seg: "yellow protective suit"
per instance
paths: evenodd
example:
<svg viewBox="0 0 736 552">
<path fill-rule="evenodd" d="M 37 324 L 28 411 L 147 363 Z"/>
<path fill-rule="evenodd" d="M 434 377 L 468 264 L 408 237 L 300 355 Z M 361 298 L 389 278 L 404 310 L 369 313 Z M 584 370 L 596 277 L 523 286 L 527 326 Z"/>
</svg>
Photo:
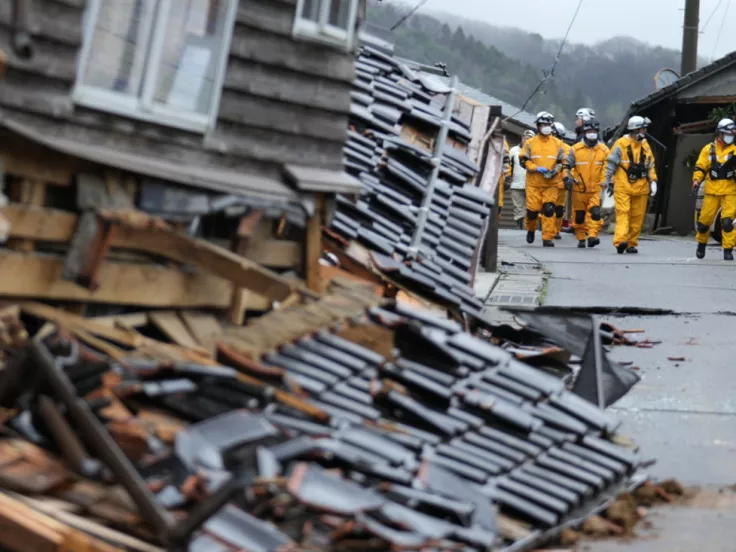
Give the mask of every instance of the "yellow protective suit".
<svg viewBox="0 0 736 552">
<path fill-rule="evenodd" d="M 605 181 L 606 175 L 606 161 L 610 153 L 609 149 L 602 141 L 591 147 L 583 141 L 574 144 L 566 160 L 567 174 L 575 180 L 572 192 L 573 224 L 576 237 L 579 241 L 588 238 L 597 238 L 603 225 L 600 208 L 602 185 Z"/>
<path fill-rule="evenodd" d="M 503 168 L 502 173 L 499 179 L 498 188 L 498 203 L 499 209 L 503 207 L 504 203 L 504 190 L 506 181 L 512 176 L 512 167 L 510 155 L 510 150 L 506 140 L 504 137 L 504 147 Z"/>
<path fill-rule="evenodd" d="M 568 194 L 563 181 L 565 164 L 571 150 L 571 147 L 563 142 L 563 150 L 564 154 L 563 161 L 563 168 L 555 179 L 557 183 L 558 192 L 555 204 L 555 220 L 557 235 L 561 231 L 564 219 Z"/>
<path fill-rule="evenodd" d="M 719 209 L 721 209 L 722 230 L 722 245 L 724 249 L 733 249 L 736 244 L 736 233 L 731 224 L 722 224 L 727 219 L 736 220 L 736 182 L 732 179 L 714 179 L 710 173 L 713 166 L 714 156 L 717 164 L 724 164 L 731 156 L 736 155 L 736 144 L 726 145 L 721 140 L 717 140 L 702 149 L 694 170 L 693 182 L 701 183 L 705 180 L 704 191 L 704 197 L 698 221 L 698 231 L 696 235 L 697 242 L 704 244 L 708 242 L 710 227 L 715 219 Z M 731 227 L 730 232 L 725 229 Z"/>
<path fill-rule="evenodd" d="M 616 227 L 614 237 L 614 246 L 616 247 L 625 242 L 631 247 L 636 247 L 643 224 L 650 192 L 650 183 L 657 180 L 652 150 L 646 140 L 638 141 L 630 135 L 626 135 L 618 140 L 613 146 L 607 160 L 606 182 L 613 182 L 616 219 Z M 631 182 L 627 172 L 632 165 L 643 163 L 643 175 Z"/>
<path fill-rule="evenodd" d="M 542 214 L 542 236 L 545 241 L 554 239 L 557 233 L 555 219 L 555 207 L 558 195 L 557 181 L 555 177 L 547 178 L 536 170 L 541 166 L 551 172 L 561 172 L 564 158 L 564 150 L 562 141 L 553 136 L 546 136 L 539 134 L 527 140 L 519 155 L 520 165 L 527 170 L 526 177 L 526 192 L 527 208 L 526 229 L 530 232 L 536 231 L 539 215 Z"/>
</svg>

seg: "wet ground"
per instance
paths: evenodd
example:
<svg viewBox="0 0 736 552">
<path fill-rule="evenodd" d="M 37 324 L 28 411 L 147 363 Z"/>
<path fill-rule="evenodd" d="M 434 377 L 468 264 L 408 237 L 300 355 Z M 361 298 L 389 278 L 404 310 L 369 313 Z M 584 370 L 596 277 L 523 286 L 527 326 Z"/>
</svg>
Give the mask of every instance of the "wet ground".
<svg viewBox="0 0 736 552">
<path fill-rule="evenodd" d="M 640 445 L 643 454 L 658 459 L 650 472 L 657 478 L 675 477 L 685 484 L 703 486 L 717 495 L 720 488 L 736 483 L 736 314 L 736 264 L 721 261 L 721 250 L 711 247 L 705 260 L 700 261 L 694 258 L 694 239 L 662 238 L 641 241 L 639 255 L 618 255 L 613 248 L 611 236 L 603 236 L 601 246 L 591 250 L 578 249 L 574 236 L 565 234 L 554 249 L 543 249 L 540 243 L 528 246 L 522 231 L 502 231 L 499 243 L 515 246 L 540 260 L 551 273 L 544 305 L 598 309 L 601 317 L 622 329 L 644 329 L 645 333 L 632 335 L 662 342 L 651 349 L 616 347 L 611 352 L 612 359 L 634 363 L 642 377 L 640 384 L 613 407 L 624 421 L 623 431 Z M 674 507 L 657 511 L 647 538 L 629 543 L 586 544 L 587 550 L 605 552 L 617 550 L 685 551 L 736 550 L 736 500 L 713 507 Z M 614 315 L 616 310 L 628 313 L 647 311 L 658 314 Z"/>
</svg>

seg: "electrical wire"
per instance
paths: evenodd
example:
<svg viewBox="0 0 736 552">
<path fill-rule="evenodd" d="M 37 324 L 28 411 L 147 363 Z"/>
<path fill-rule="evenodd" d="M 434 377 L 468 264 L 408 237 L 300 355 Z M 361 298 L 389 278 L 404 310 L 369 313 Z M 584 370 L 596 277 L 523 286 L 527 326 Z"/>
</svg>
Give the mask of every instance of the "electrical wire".
<svg viewBox="0 0 736 552">
<path fill-rule="evenodd" d="M 430 0 L 420 0 L 416 6 L 406 14 L 399 19 L 391 28 L 390 30 L 393 31 L 399 27 L 407 20 L 417 12 L 420 8 L 426 4 Z"/>
<path fill-rule="evenodd" d="M 567 42 L 569 35 L 576 20 L 584 0 L 579 0 L 578 4 L 561 43 L 558 52 L 549 71 L 545 73 L 543 78 L 536 87 L 517 112 L 505 118 L 503 122 L 505 122 L 512 119 L 525 110 L 530 101 L 534 98 L 548 80 L 554 77 L 554 73 L 561 56 L 563 50 Z"/>
<path fill-rule="evenodd" d="M 731 0 L 728 0 L 718 33 L 716 39 L 713 49 L 711 57 L 715 59 L 715 55 L 720 39 L 724 26 L 731 4 Z"/>
<path fill-rule="evenodd" d="M 718 0 L 718 1 L 715 7 L 708 18 L 707 19 L 704 25 L 700 28 L 700 33 L 704 33 L 709 24 L 721 5 L 723 1 L 724 0 Z"/>
</svg>

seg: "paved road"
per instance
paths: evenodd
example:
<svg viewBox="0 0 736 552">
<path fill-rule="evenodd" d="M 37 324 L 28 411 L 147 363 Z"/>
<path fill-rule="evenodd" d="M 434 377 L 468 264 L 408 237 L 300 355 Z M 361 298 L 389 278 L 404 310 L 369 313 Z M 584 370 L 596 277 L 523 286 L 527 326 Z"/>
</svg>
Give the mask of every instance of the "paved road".
<svg viewBox="0 0 736 552">
<path fill-rule="evenodd" d="M 717 488 L 736 483 L 736 308 L 736 263 L 722 262 L 720 249 L 710 247 L 705 261 L 695 260 L 693 240 L 674 238 L 645 240 L 640 242 L 640 255 L 618 255 L 613 248 L 611 236 L 604 236 L 599 248 L 579 250 L 573 235 L 563 235 L 554 249 L 542 248 L 539 243 L 526 245 L 524 231 L 501 232 L 500 244 L 518 247 L 540 261 L 552 272 L 544 305 L 609 309 L 634 312 L 638 309 L 655 309 L 664 313 L 653 315 L 601 316 L 623 329 L 644 328 L 642 336 L 663 342 L 651 349 L 617 347 L 611 352 L 612 359 L 633 362 L 638 368 L 643 381 L 613 407 L 624 421 L 623 432 L 635 439 L 644 454 L 658 460 L 651 473 L 659 477 L 675 477 L 687 484 Z M 662 532 L 670 535 L 680 527 L 684 535 L 700 523 L 699 532 L 710 526 L 714 535 L 723 534 L 723 526 L 714 525 L 722 512 L 712 516 L 710 510 L 700 516 L 693 509 L 688 522 L 681 521 L 682 512 L 660 515 Z M 663 541 L 661 548 L 649 540 L 647 550 L 683 550 L 692 548 L 669 548 Z M 722 541 L 717 537 L 706 550 L 721 550 Z M 604 552 L 613 549 L 586 545 L 586 549 Z M 729 515 L 736 520 L 736 504 L 729 508 Z M 734 549 L 735 526 L 728 545 Z M 685 361 L 671 361 L 670 358 L 684 357 Z"/>
</svg>

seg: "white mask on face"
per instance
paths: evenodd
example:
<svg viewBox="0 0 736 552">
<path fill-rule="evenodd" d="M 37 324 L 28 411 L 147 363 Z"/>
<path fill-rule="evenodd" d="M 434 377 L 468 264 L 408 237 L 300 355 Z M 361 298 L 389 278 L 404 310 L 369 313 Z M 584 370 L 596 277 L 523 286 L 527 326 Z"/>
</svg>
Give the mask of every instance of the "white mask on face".
<svg viewBox="0 0 736 552">
<path fill-rule="evenodd" d="M 730 135 L 725 135 L 723 136 L 723 140 L 725 144 L 730 145 L 734 142 L 734 135 L 732 135 L 728 134 Z"/>
<path fill-rule="evenodd" d="M 593 142 L 598 140 L 598 134 L 594 132 L 590 132 L 585 134 L 585 137 L 588 141 Z"/>
<path fill-rule="evenodd" d="M 540 133 L 545 136 L 549 136 L 552 132 L 552 130 L 551 126 L 545 126 L 540 128 Z"/>
</svg>

